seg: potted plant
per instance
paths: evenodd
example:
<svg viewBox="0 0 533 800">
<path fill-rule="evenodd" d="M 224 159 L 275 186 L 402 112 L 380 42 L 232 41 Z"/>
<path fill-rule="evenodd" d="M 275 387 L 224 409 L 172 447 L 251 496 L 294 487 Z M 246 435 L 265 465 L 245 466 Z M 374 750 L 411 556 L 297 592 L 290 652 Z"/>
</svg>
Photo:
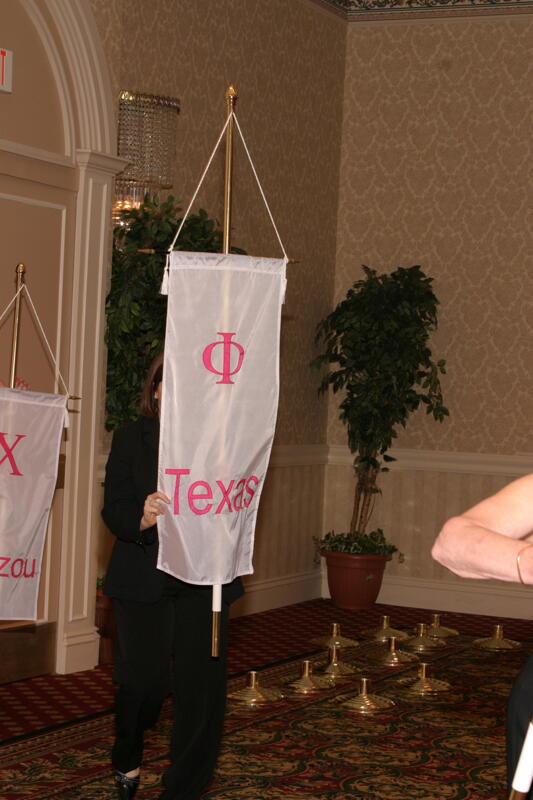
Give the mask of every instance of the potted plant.
<svg viewBox="0 0 533 800">
<path fill-rule="evenodd" d="M 318 391 L 342 392 L 338 416 L 346 426 L 349 447 L 353 455 L 356 481 L 352 516 L 348 532 L 338 533 L 330 532 L 317 542 L 318 551 L 326 560 L 330 592 L 334 603 L 342 608 L 363 608 L 372 605 L 378 595 L 385 565 L 397 548 L 387 542 L 381 529 L 366 532 L 379 489 L 377 483 L 379 475 L 394 458 L 387 454 L 400 425 L 405 427 L 409 417 L 422 403 L 435 420 L 442 421 L 449 412 L 444 406 L 439 376 L 445 372 L 445 360 L 433 361 L 428 342 L 431 334 L 437 327 L 437 299 L 432 289 L 432 281 L 418 265 L 381 274 L 363 265 L 364 277 L 356 281 L 336 308 L 317 326 L 316 341 L 322 351 L 312 362 L 314 366 L 328 366 Z"/>
</svg>

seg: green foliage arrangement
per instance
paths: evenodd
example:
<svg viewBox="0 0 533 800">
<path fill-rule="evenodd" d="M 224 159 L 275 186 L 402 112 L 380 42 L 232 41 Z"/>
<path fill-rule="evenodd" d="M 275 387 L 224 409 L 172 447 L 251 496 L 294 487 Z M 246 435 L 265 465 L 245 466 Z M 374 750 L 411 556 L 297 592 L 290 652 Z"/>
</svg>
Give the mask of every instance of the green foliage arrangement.
<svg viewBox="0 0 533 800">
<path fill-rule="evenodd" d="M 181 222 L 180 209 L 172 195 L 162 201 L 156 196 L 146 195 L 142 205 L 122 212 L 120 223 L 114 230 L 111 285 L 106 301 L 107 328 L 105 338 L 108 350 L 106 404 L 106 428 L 114 429 L 136 419 L 139 413 L 139 398 L 145 374 L 152 360 L 163 348 L 165 331 L 167 298 L 159 293 L 168 247 Z M 222 248 L 222 232 L 204 210 L 200 209 L 198 213 L 187 218 L 175 248 L 190 251 L 220 252 Z M 233 252 L 244 252 L 233 247 Z"/>
<path fill-rule="evenodd" d="M 341 552 L 353 554 L 368 554 L 391 555 L 397 552 L 398 548 L 394 545 L 387 542 L 382 529 L 378 528 L 371 532 L 363 534 L 356 533 L 352 534 L 345 533 L 341 534 L 336 534 L 332 531 L 327 533 L 322 539 L 315 540 L 319 551 L 326 551 Z"/>
<path fill-rule="evenodd" d="M 381 274 L 363 265 L 364 277 L 354 283 L 338 306 L 317 326 L 316 341 L 323 350 L 312 363 L 319 367 L 326 365 L 328 369 L 319 386 L 319 392 L 342 392 L 339 417 L 347 427 L 348 444 L 354 456 L 356 483 L 353 510 L 349 533 L 337 534 L 329 533 L 320 542 L 320 550 L 330 549 L 339 552 L 376 552 L 374 544 L 392 549 L 381 552 L 394 552 L 397 548 L 388 544 L 379 529 L 364 537 L 376 496 L 380 491 L 377 484 L 379 473 L 387 470 L 386 463 L 394 460 L 387 452 L 397 434 L 398 425 L 405 427 L 409 417 L 422 403 L 434 419 L 442 422 L 449 411 L 444 407 L 439 375 L 445 373 L 445 360 L 434 361 L 428 344 L 430 335 L 437 327 L 437 299 L 432 289 L 432 281 L 418 265 Z"/>
</svg>

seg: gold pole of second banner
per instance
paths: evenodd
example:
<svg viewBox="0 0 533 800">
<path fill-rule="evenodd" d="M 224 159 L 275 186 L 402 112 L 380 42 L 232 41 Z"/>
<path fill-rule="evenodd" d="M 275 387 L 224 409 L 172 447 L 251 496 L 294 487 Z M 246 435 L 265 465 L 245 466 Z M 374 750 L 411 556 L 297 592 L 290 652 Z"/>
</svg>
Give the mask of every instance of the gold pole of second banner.
<svg viewBox="0 0 533 800">
<path fill-rule="evenodd" d="M 11 357 L 9 386 L 14 389 L 15 381 L 15 376 L 18 353 L 20 326 L 20 315 L 22 295 L 21 288 L 24 281 L 25 266 L 22 262 L 16 265 L 16 288 L 17 294 L 15 302 L 12 341 Z"/>
<path fill-rule="evenodd" d="M 227 113 L 227 117 L 231 117 L 228 123 L 226 131 L 225 166 L 224 189 L 224 213 L 223 236 L 223 253 L 230 253 L 231 219 L 232 181 L 233 159 L 233 131 L 234 129 L 232 116 L 237 98 L 237 89 L 231 84 L 225 92 L 225 97 Z"/>
<path fill-rule="evenodd" d="M 224 189 L 223 245 L 223 253 L 227 255 L 230 251 L 231 221 L 232 180 L 233 162 L 233 112 L 237 96 L 237 92 L 234 86 L 230 85 L 225 92 L 226 112 L 229 119 L 226 130 Z M 213 594 L 212 626 L 211 647 L 211 656 L 215 658 L 220 655 L 220 628 L 221 606 L 221 585 L 213 585 Z"/>
</svg>

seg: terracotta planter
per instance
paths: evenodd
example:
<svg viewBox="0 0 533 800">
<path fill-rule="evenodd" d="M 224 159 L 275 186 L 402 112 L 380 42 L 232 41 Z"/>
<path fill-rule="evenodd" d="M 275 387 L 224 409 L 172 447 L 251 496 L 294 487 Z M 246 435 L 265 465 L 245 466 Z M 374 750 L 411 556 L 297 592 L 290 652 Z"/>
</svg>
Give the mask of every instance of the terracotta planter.
<svg viewBox="0 0 533 800">
<path fill-rule="evenodd" d="M 326 561 L 329 590 L 333 604 L 340 608 L 354 610 L 370 608 L 376 601 L 381 585 L 386 562 L 391 559 L 391 555 L 357 555 L 328 551 L 322 553 Z"/>
</svg>

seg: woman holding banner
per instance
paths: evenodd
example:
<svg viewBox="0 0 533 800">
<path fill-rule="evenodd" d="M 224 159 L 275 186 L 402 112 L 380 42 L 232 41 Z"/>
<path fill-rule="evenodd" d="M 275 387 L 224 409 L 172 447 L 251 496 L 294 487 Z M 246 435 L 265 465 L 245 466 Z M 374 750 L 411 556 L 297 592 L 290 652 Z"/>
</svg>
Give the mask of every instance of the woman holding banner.
<svg viewBox="0 0 533 800">
<path fill-rule="evenodd" d="M 155 724 L 165 698 L 172 690 L 174 711 L 170 765 L 163 777 L 164 790 L 158 800 L 197 800 L 211 779 L 221 739 L 225 704 L 228 605 L 244 593 L 239 578 L 223 587 L 220 658 L 211 658 L 211 587 L 188 584 L 157 569 L 158 543 L 157 520 L 171 500 L 157 489 L 159 434 L 159 411 L 163 374 L 163 354 L 154 359 L 146 377 L 141 399 L 141 415 L 137 421 L 115 431 L 106 470 L 103 519 L 116 538 L 106 576 L 104 592 L 112 597 L 117 628 L 117 646 L 114 677 L 119 686 L 116 697 L 116 736 L 112 751 L 112 761 L 119 800 L 131 800 L 139 785 L 145 731 Z"/>
</svg>

